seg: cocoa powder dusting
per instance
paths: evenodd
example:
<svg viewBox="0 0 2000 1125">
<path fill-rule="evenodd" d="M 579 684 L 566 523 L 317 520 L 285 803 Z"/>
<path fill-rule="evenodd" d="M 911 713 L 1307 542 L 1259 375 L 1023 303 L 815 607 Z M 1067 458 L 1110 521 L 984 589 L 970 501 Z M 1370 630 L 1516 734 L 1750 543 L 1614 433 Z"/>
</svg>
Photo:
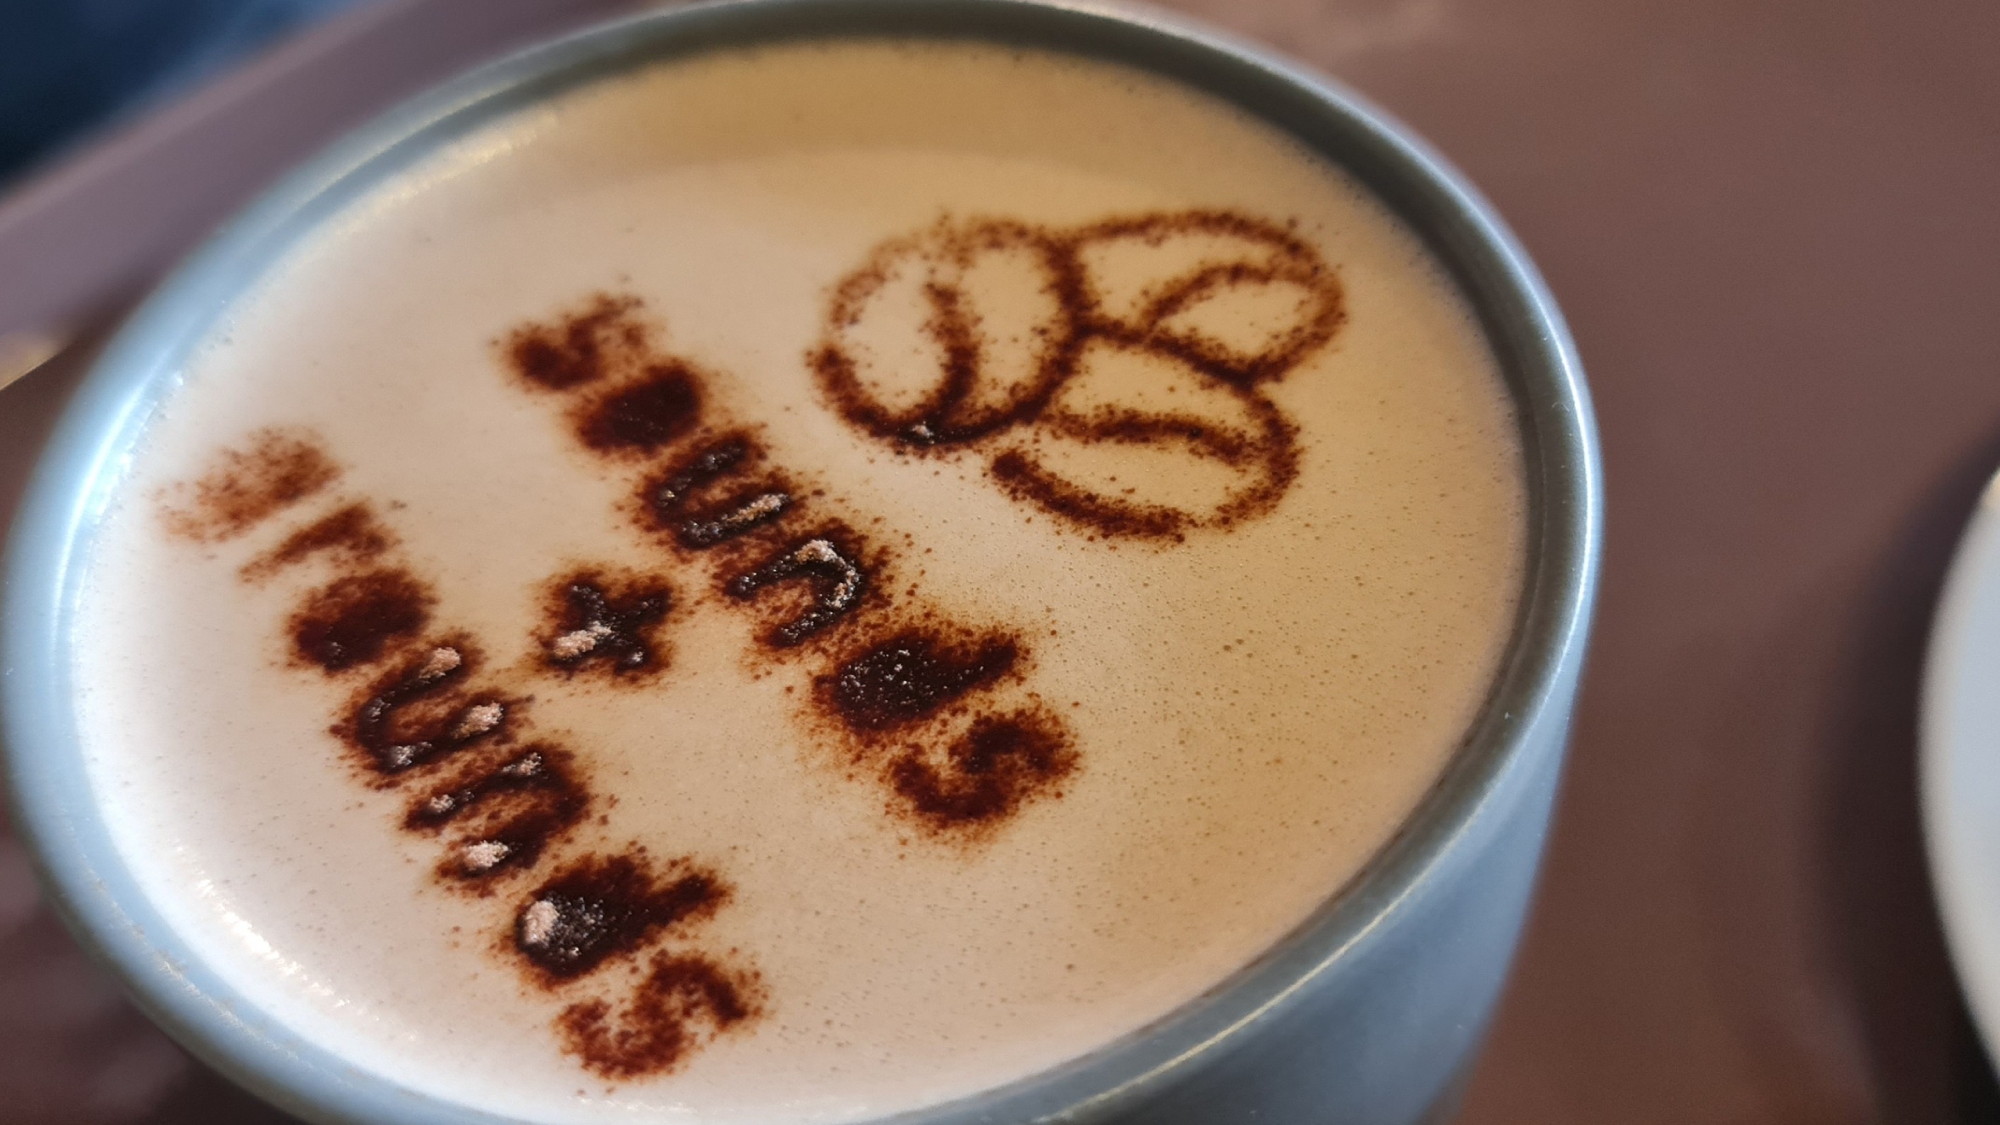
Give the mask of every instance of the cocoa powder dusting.
<svg viewBox="0 0 2000 1125">
<path fill-rule="evenodd" d="M 760 639 L 768 646 L 779 648 L 795 647 L 858 609 L 870 586 L 855 532 L 847 528 L 829 526 L 803 538 L 786 543 L 763 563 L 730 579 L 723 588 L 730 597 L 748 601 L 767 588 L 784 583 L 800 583 L 811 589 L 808 603 L 798 614 L 766 630 Z"/>
<path fill-rule="evenodd" d="M 876 732 L 907 725 L 929 717 L 968 692 L 995 681 L 1012 670 L 1020 654 L 1016 641 L 1006 636 L 950 637 L 938 631 L 910 631 L 891 637 L 843 663 L 833 674 L 820 677 L 815 684 L 819 698 L 851 731 Z"/>
<path fill-rule="evenodd" d="M 525 747 L 498 746 L 415 800 L 405 814 L 404 828 L 418 832 L 435 832 L 449 826 L 458 830 L 437 869 L 440 876 L 449 880 L 482 882 L 533 865 L 552 842 L 560 838 L 586 816 L 591 804 L 589 793 L 577 778 L 574 754 L 552 743 L 540 740 Z"/>
<path fill-rule="evenodd" d="M 677 363 L 653 365 L 637 380 L 613 390 L 592 405 L 579 419 L 578 434 L 585 445 L 593 451 L 649 454 L 691 432 L 700 414 L 700 396 L 693 371 Z"/>
<path fill-rule="evenodd" d="M 895 791 L 930 828 L 941 831 L 990 823 L 1013 815 L 1020 807 L 1072 773 L 1078 758 L 1067 732 L 1060 721 L 1044 713 L 1023 712 L 1002 717 L 982 716 L 938 761 L 920 749 L 912 748 L 896 759 L 888 771 Z"/>
<path fill-rule="evenodd" d="M 1228 210 L 1192 210 L 1122 216 L 1075 228 L 1042 227 L 1010 220 L 945 221 L 920 236 L 890 240 L 831 290 L 823 338 L 806 356 L 822 391 L 841 418 L 873 438 L 910 452 L 982 449 L 992 478 L 1010 495 L 1094 537 L 1175 540 L 1198 528 L 1225 528 L 1273 509 L 1296 478 L 1297 430 L 1260 388 L 1294 369 L 1333 340 L 1345 318 L 1344 293 L 1336 275 L 1309 243 L 1284 226 Z M 1194 417 L 1116 409 L 1083 418 L 1057 408 L 1064 386 L 1077 377 L 1092 345 L 1184 366 L 1204 380 L 1198 392 L 1249 410 L 1259 424 L 1249 435 L 1221 434 Z M 1074 443 L 1146 445 L 1217 460 L 1236 469 L 1239 482 L 1225 499 L 1206 507 L 1179 508 L 1069 479 L 1031 438 L 1056 434 Z M 892 409 L 872 393 L 865 369 L 867 350 L 850 340 L 891 280 L 912 269 L 927 270 L 918 314 L 938 359 L 930 392 L 914 405 Z M 1038 343 L 1010 345 L 1030 350 L 1031 375 L 997 375 L 991 358 L 1011 344 L 982 329 L 974 295 L 963 287 L 964 267 L 980 254 L 1024 250 L 1040 265 L 1043 293 L 1053 310 L 1037 328 Z M 1121 244 L 1156 249 L 1178 240 L 1221 242 L 1232 256 L 1199 262 L 1146 287 L 1135 310 L 1115 313 L 1092 277 L 1091 255 Z M 1290 292 L 1295 306 L 1284 328 L 1246 352 L 1203 333 L 1188 316 L 1210 299 L 1251 291 Z M 1018 435 L 1005 445 L 994 444 L 1003 432 Z"/>
<path fill-rule="evenodd" d="M 163 498 L 162 519 L 168 531 L 176 537 L 209 544 L 238 537 L 282 510 L 328 487 L 340 474 L 340 469 L 309 432 L 267 428 L 253 435 L 245 448 L 223 451 L 215 466 L 186 489 L 172 489 Z"/>
<path fill-rule="evenodd" d="M 628 315 L 637 302 L 633 299 L 600 294 L 580 311 L 548 325 L 528 325 L 510 334 L 503 349 L 511 368 L 532 386 L 549 390 L 566 390 L 599 380 L 609 372 L 611 355 L 642 343 L 643 326 Z"/>
<path fill-rule="evenodd" d="M 413 636 L 427 625 L 435 598 L 428 588 L 407 571 L 392 569 L 344 576 L 310 595 L 290 619 L 288 629 L 296 659 L 331 673 L 376 660 L 397 640 Z"/>
<path fill-rule="evenodd" d="M 668 928 L 712 913 L 729 898 L 729 889 L 719 878 L 684 861 L 674 861 L 657 870 L 643 848 L 616 855 L 590 854 L 569 864 L 530 895 L 528 903 L 516 917 L 512 945 L 549 988 L 588 974 L 611 958 L 634 951 Z"/>
<path fill-rule="evenodd" d="M 1073 314 L 1088 303 L 1080 269 L 1073 250 L 1054 230 L 1012 220 L 987 219 L 961 223 L 943 222 L 917 235 L 889 240 L 833 288 L 828 305 L 826 339 L 807 358 L 842 417 L 873 436 L 915 447 L 969 443 L 1039 413 L 1065 377 L 1082 340 Z M 974 395 L 984 380 L 984 361 L 996 342 L 983 337 L 970 294 L 948 277 L 984 253 L 1024 254 L 1038 264 L 1055 311 L 1055 323 L 1045 326 L 1033 373 L 999 394 Z M 905 269 L 923 271 L 921 320 L 939 355 L 939 377 L 931 392 L 914 404 L 894 410 L 867 394 L 856 356 L 838 342 L 839 333 L 860 323 L 869 301 Z"/>
<path fill-rule="evenodd" d="M 765 456 L 761 446 L 747 434 L 739 432 L 713 439 L 648 480 L 642 490 L 642 502 L 654 526 L 673 535 L 682 547 L 697 550 L 718 546 L 776 521 L 795 507 L 795 488 L 780 476 L 760 468 Z"/>
<path fill-rule="evenodd" d="M 1225 382 L 1246 385 L 1282 377 L 1312 352 L 1331 342 L 1346 319 L 1344 292 L 1334 272 L 1313 247 L 1287 227 L 1238 212 L 1215 209 L 1199 209 L 1180 212 L 1150 213 L 1107 219 L 1075 230 L 1069 237 L 1080 252 L 1124 241 L 1156 246 L 1178 236 L 1227 236 L 1264 252 L 1264 260 L 1207 262 L 1157 287 L 1135 316 L 1120 319 L 1101 313 L 1102 301 L 1094 292 L 1087 295 L 1098 330 L 1112 338 L 1157 348 Z M 1175 317 L 1205 297 L 1231 288 L 1275 284 L 1296 287 L 1306 301 L 1290 330 L 1247 354 L 1172 324 Z"/>
<path fill-rule="evenodd" d="M 573 754 L 553 744 L 541 741 L 519 747 L 507 746 L 460 771 L 415 800 L 404 817 L 404 827 L 416 831 L 431 831 L 487 812 L 489 799 L 504 795 L 545 790 L 581 791 L 571 778 Z"/>
<path fill-rule="evenodd" d="M 239 572 L 245 579 L 255 582 L 267 580 L 279 571 L 315 556 L 329 556 L 337 562 L 351 565 L 373 561 L 397 544 L 395 537 L 381 525 L 368 502 L 353 502 L 290 534 L 279 545 L 245 565 Z"/>
<path fill-rule="evenodd" d="M 614 677 L 629 677 L 658 670 L 666 666 L 655 637 L 673 602 L 670 590 L 658 580 L 639 578 L 616 581 L 597 571 L 581 571 L 556 581 L 545 599 L 545 615 L 551 624 L 540 640 L 544 666 L 567 675 L 588 670 L 601 670 Z"/>
<path fill-rule="evenodd" d="M 1073 484 L 1042 469 L 1035 461 L 1016 450 L 997 454 L 989 468 L 990 474 L 1013 496 L 1096 532 L 1116 537 L 1180 538 L 1190 522 L 1187 515 L 1169 508 L 1134 503 Z"/>
<path fill-rule="evenodd" d="M 566 1050 L 602 1078 L 622 1080 L 671 1072 L 706 1039 L 733 1029 L 759 1014 L 761 983 L 753 975 L 731 973 L 706 956 L 662 953 L 654 957 L 647 975 L 618 1010 L 599 998 L 566 1007 L 556 1022 Z"/>
<path fill-rule="evenodd" d="M 462 637 L 420 647 L 398 668 L 366 688 L 348 721 L 333 730 L 365 754 L 368 765 L 379 774 L 394 775 L 445 757 L 475 743 L 498 739 L 506 734 L 510 714 L 521 702 L 488 690 L 467 693 L 458 689 L 480 660 L 478 650 Z"/>
</svg>

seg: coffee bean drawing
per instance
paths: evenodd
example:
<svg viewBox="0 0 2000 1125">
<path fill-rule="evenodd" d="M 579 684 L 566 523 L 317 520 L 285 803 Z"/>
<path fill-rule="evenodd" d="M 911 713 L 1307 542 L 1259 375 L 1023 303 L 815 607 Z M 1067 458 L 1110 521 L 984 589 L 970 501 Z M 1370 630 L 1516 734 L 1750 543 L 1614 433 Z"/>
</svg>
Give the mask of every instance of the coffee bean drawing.
<svg viewBox="0 0 2000 1125">
<path fill-rule="evenodd" d="M 993 219 L 943 220 L 923 232 L 886 242 L 832 290 L 822 340 L 808 357 L 823 392 L 846 422 L 896 449 L 937 454 L 973 449 L 986 458 L 990 477 L 1008 494 L 1090 534 L 1113 538 L 1178 538 L 1195 529 L 1227 527 L 1270 511 L 1297 475 L 1297 429 L 1264 391 L 1332 341 L 1344 320 L 1343 292 L 1335 273 L 1312 246 L 1284 226 L 1231 211 L 1192 210 L 1122 216 L 1068 229 Z"/>
</svg>

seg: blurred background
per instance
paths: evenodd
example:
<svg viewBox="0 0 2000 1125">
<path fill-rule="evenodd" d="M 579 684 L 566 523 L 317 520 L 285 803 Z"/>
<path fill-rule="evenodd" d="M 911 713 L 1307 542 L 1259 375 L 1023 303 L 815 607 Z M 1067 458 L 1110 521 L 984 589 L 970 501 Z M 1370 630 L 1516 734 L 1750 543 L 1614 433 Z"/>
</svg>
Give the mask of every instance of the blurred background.
<svg viewBox="0 0 2000 1125">
<path fill-rule="evenodd" d="M 1957 534 L 2000 454 L 2000 7 L 1992 0 L 1171 0 L 1169 5 L 1292 54 L 1355 86 L 1438 144 L 1493 200 L 1537 258 L 1573 323 L 1600 410 L 1609 494 L 1607 553 L 1596 643 L 1545 877 L 1512 985 L 1458 1118 L 1467 1125 L 1832 1125 L 2000 1123 L 2000 1098 L 1953 981 L 1924 865 L 1915 784 L 1915 706 L 1931 612 Z M 0 395 L 0 519 L 12 511 L 35 450 L 102 334 L 152 278 L 278 172 L 401 97 L 495 53 L 638 5 L 618 0 L 0 0 L 0 363 L 56 354 L 46 369 Z M 281 1125 L 285 1120 L 178 1053 L 76 952 L 42 902 L 18 848 L 0 835 L 0 1120 L 21 1125 Z"/>
<path fill-rule="evenodd" d="M 66 147 L 151 104 L 174 96 L 256 49 L 362 0 L 11 0 L 0 8 L 0 189 L 60 155 Z"/>
</svg>

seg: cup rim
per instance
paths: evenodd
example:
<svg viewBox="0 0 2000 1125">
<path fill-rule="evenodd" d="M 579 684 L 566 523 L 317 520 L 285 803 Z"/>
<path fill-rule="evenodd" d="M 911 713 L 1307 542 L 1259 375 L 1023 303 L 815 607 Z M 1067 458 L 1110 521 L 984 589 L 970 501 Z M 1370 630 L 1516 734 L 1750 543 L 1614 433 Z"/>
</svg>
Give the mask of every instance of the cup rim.
<svg viewBox="0 0 2000 1125">
<path fill-rule="evenodd" d="M 1536 767 L 1529 732 L 1566 723 L 1567 691 L 1582 661 L 1600 553 L 1601 475 L 1593 416 L 1579 361 L 1560 313 L 1528 256 L 1479 194 L 1427 144 L 1354 92 L 1264 50 L 1180 19 L 1050 0 L 731 0 L 628 16 L 532 47 L 448 81 L 376 118 L 281 179 L 155 286 L 99 355 L 41 455 L 7 545 L 0 615 L 0 724 L 11 814 L 59 913 L 85 947 L 115 970 L 154 1020 L 207 1063 L 288 1112 L 330 1125 L 501 1125 L 514 1120 L 439 1099 L 355 1068 L 281 1024 L 203 964 L 131 878 L 91 800 L 74 713 L 67 640 L 89 542 L 147 414 L 173 388 L 173 359 L 291 243 L 357 195 L 462 133 L 571 88 L 650 64 L 717 50 L 802 39 L 903 36 L 993 41 L 1123 63 L 1187 83 L 1253 113 L 1354 175 L 1425 239 L 1476 308 L 1518 406 L 1530 494 L 1528 578 L 1507 654 L 1484 707 L 1444 770 L 1393 838 L 1278 945 L 1168 1016 L 1080 1058 L 984 1093 L 879 1120 L 919 1125 L 1043 1120 L 1102 1122 L 1225 1054 L 1338 968 L 1490 811 L 1507 779 Z"/>
</svg>

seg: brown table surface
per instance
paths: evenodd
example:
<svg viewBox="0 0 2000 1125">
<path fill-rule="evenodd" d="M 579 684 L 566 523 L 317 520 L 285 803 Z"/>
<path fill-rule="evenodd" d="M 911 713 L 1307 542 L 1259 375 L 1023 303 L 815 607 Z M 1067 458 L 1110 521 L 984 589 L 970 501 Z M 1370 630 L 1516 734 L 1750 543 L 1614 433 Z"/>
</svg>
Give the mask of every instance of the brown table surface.
<svg viewBox="0 0 2000 1125">
<path fill-rule="evenodd" d="M 1515 977 L 1463 1110 L 1465 1125 L 1756 1125 L 2000 1121 L 2000 1102 L 1954 990 L 1923 862 L 1914 782 L 1916 693 L 1932 604 L 1958 530 L 2000 454 L 2000 12 L 1994 0 L 1176 0 L 1175 5 L 1309 61 L 1360 88 L 1436 142 L 1488 193 L 1534 253 L 1571 318 L 1598 402 L 1609 490 L 1607 554 L 1596 642 L 1545 877 Z M 104 325 L 174 257 L 278 170 L 405 93 L 504 47 L 629 5 L 629 0 L 383 0 L 293 42 L 81 152 L 0 202 L 0 329 Z M 17 848 L 0 836 L 0 1117 L 10 1122 L 184 1125 L 285 1120 L 178 1055 L 75 951 L 42 907 Z M 0 396 L 0 516 L 10 511 L 33 453 L 90 347 Z"/>
</svg>

